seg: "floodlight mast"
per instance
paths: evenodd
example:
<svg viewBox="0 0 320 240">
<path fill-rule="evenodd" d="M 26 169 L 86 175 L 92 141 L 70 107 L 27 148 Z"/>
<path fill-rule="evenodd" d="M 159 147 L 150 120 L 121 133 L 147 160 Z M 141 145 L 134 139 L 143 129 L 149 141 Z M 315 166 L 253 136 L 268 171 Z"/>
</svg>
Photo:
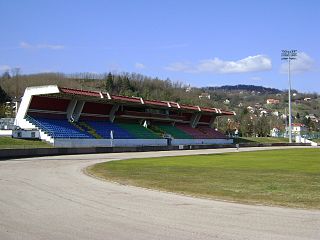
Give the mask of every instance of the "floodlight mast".
<svg viewBox="0 0 320 240">
<path fill-rule="evenodd" d="M 297 56 L 297 50 L 282 50 L 281 55 L 281 60 L 287 60 L 288 62 L 288 81 L 289 85 L 288 94 L 288 99 L 289 117 L 289 143 L 292 143 L 292 119 L 291 100 L 291 73 L 290 64 L 291 60 L 295 60 Z"/>
</svg>

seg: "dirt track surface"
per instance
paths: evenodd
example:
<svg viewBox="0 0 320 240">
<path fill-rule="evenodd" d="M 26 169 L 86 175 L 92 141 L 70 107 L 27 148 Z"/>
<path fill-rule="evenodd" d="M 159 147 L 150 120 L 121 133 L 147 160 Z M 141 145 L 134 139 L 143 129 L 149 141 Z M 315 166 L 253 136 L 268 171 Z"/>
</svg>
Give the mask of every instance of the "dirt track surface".
<svg viewBox="0 0 320 240">
<path fill-rule="evenodd" d="M 253 206 L 241 204 L 201 199 L 116 184 L 99 180 L 86 175 L 82 172 L 83 168 L 101 161 L 118 160 L 134 157 L 169 156 L 176 155 L 217 153 L 237 150 L 231 149 L 219 149 L 215 150 L 204 150 L 134 153 L 100 154 L 46 157 L 5 161 L 0 162 L 0 240 L 15 239 L 44 239 L 48 240 L 87 239 L 115 240 L 122 239 L 193 239 L 255 239 L 286 239 L 290 240 L 299 239 L 320 239 L 320 211 L 295 209 L 261 206 Z M 253 150 L 248 148 L 239 151 Z"/>
</svg>

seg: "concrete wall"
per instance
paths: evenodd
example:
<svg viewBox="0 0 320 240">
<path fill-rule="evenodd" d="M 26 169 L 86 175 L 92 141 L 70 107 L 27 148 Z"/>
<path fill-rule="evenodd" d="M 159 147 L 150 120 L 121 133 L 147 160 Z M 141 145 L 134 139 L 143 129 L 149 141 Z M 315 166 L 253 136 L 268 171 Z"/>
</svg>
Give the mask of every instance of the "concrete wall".
<svg viewBox="0 0 320 240">
<path fill-rule="evenodd" d="M 38 130 L 13 130 L 12 133 L 12 137 L 15 138 L 32 139 L 38 139 L 40 138 L 40 134 Z"/>
<path fill-rule="evenodd" d="M 12 130 L 0 130 L 0 136 L 12 136 Z"/>
<path fill-rule="evenodd" d="M 174 139 L 171 141 L 171 145 L 198 145 L 205 144 L 203 145 L 216 144 L 231 144 L 233 143 L 233 139 Z"/>
<path fill-rule="evenodd" d="M 115 140 L 107 139 L 80 139 L 82 140 L 76 139 L 54 139 L 54 146 L 57 147 L 125 147 L 148 146 L 167 146 L 167 139 L 113 139 Z M 223 144 L 232 144 L 234 140 L 230 139 L 172 139 L 171 145 L 175 146 L 184 145 L 202 145 Z"/>
<path fill-rule="evenodd" d="M 319 145 L 317 143 L 310 140 L 306 138 L 304 138 L 299 135 L 300 136 L 296 136 L 295 139 L 296 143 L 308 143 L 312 145 L 310 146 L 315 146 Z"/>
<path fill-rule="evenodd" d="M 206 149 L 229 148 L 236 148 L 236 144 L 216 144 L 214 145 L 191 145 L 169 146 L 151 146 L 129 147 L 112 147 L 72 148 L 46 148 L 24 149 L 0 149 L 0 160 L 12 159 L 19 158 L 26 158 L 42 156 L 63 155 L 88 154 L 104 153 L 125 152 L 136 152 L 159 151 L 179 150 L 196 149 Z M 278 143 L 276 144 L 240 144 L 240 147 L 257 147 L 280 146 L 310 146 L 310 144 L 303 144 L 291 143 L 293 144 L 285 143 Z"/>
<path fill-rule="evenodd" d="M 167 140 L 165 139 L 112 139 L 114 140 L 108 139 L 80 139 L 82 140 L 76 139 L 54 139 L 54 146 L 57 147 L 128 147 L 149 146 L 166 146 L 167 144 Z"/>
<path fill-rule="evenodd" d="M 59 93 L 59 88 L 55 85 L 48 85 L 48 86 L 28 87 L 25 91 L 23 96 L 22 101 L 19 107 L 15 121 L 15 125 L 18 126 L 23 129 L 27 129 L 30 128 L 30 123 L 29 123 L 24 119 L 30 104 L 33 96 L 35 95 L 48 94 Z"/>
</svg>

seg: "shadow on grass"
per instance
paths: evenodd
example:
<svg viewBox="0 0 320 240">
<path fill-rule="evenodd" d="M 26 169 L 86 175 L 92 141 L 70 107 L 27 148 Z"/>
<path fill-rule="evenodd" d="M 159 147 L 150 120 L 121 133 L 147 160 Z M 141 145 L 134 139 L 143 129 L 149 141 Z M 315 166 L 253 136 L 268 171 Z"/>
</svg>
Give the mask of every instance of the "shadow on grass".
<svg viewBox="0 0 320 240">
<path fill-rule="evenodd" d="M 258 142 L 254 141 L 248 139 L 242 138 L 234 138 L 234 142 L 235 144 L 242 143 L 256 143 Z"/>
</svg>

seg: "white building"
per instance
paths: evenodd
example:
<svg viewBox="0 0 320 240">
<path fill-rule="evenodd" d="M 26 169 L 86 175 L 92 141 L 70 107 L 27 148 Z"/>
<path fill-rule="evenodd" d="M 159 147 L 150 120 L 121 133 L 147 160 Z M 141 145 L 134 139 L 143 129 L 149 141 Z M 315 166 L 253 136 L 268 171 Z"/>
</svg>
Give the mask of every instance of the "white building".
<svg viewBox="0 0 320 240">
<path fill-rule="evenodd" d="M 265 110 L 261 110 L 260 113 L 260 117 L 265 116 L 267 116 L 268 112 Z"/>
<path fill-rule="evenodd" d="M 304 124 L 300 123 L 293 123 L 292 126 L 292 134 L 295 135 L 304 135 L 302 134 L 308 131 L 308 130 L 306 126 Z"/>
<path fill-rule="evenodd" d="M 199 99 L 209 99 L 210 101 L 211 95 L 208 93 L 201 93 L 201 95 L 199 95 Z"/>
<path fill-rule="evenodd" d="M 269 104 L 279 104 L 280 102 L 280 100 L 276 99 L 267 99 L 266 103 Z"/>
<path fill-rule="evenodd" d="M 227 98 L 224 102 L 224 104 L 228 105 L 229 103 L 230 105 L 230 100 L 228 99 Z"/>
<path fill-rule="evenodd" d="M 280 131 L 278 128 L 273 128 L 270 132 L 271 137 L 279 137 Z"/>
</svg>

